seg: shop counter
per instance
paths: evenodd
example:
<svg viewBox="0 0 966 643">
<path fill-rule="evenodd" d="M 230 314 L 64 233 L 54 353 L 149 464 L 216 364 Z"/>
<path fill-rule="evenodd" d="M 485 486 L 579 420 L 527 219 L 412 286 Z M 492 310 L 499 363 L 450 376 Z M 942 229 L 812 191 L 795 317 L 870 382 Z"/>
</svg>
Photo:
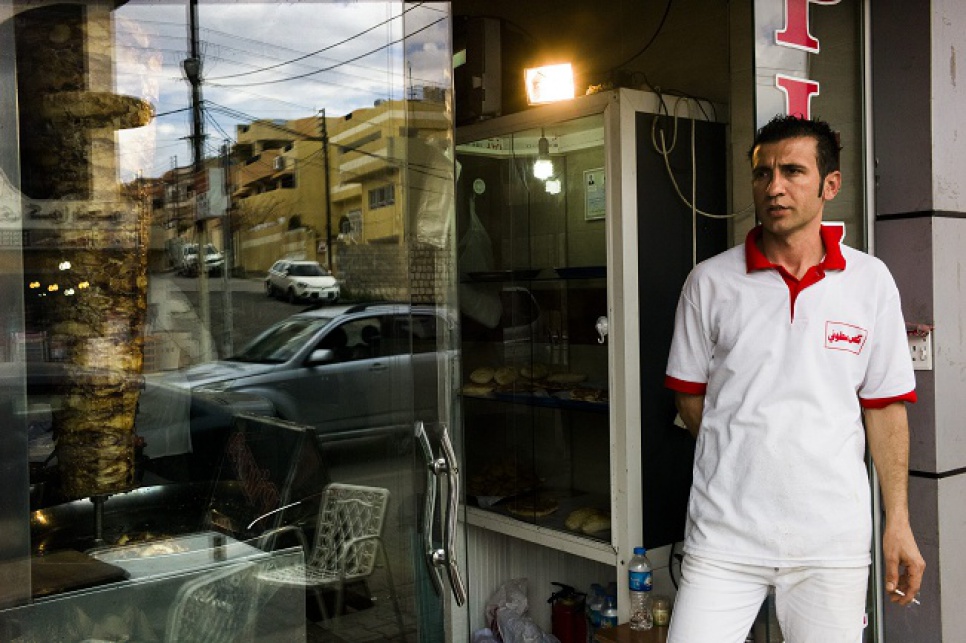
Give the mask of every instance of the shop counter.
<svg viewBox="0 0 966 643">
<path fill-rule="evenodd" d="M 245 543 L 215 532 L 202 532 L 174 537 L 152 542 L 96 549 L 88 552 L 95 559 L 122 568 L 132 580 L 148 578 L 164 575 L 194 572 L 232 562 L 268 558 L 269 553 Z"/>
</svg>

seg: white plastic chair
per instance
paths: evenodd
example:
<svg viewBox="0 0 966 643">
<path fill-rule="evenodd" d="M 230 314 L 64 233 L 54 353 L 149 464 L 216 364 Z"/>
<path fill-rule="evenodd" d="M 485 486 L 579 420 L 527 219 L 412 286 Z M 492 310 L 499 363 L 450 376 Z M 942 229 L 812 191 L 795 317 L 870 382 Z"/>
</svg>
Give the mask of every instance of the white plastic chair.
<svg viewBox="0 0 966 643">
<path fill-rule="evenodd" d="M 305 563 L 262 570 L 258 575 L 260 581 L 279 585 L 311 588 L 314 592 L 323 616 L 329 618 L 322 593 L 323 588 L 332 588 L 336 590 L 335 616 L 340 615 L 343 607 L 345 583 L 368 578 L 375 568 L 377 554 L 382 553 L 390 594 L 402 634 L 402 620 L 388 562 L 381 537 L 390 492 L 383 488 L 334 483 L 326 487 L 321 502 L 316 524 L 314 543 L 310 553 L 306 547 L 307 542 L 301 530 L 295 526 L 284 526 L 265 533 L 260 539 L 264 549 L 282 532 L 294 531 L 306 552 Z"/>
<path fill-rule="evenodd" d="M 165 632 L 164 643 L 237 643 L 246 629 L 254 620 L 258 588 L 255 574 L 256 564 L 247 562 L 225 567 L 190 580 L 180 588 L 168 617 Z"/>
</svg>

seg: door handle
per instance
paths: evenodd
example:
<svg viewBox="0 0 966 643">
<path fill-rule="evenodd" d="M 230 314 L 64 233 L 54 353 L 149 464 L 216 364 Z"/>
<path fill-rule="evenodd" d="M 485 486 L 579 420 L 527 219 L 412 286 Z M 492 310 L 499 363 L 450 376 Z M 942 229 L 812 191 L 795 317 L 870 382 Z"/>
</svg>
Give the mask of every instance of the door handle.
<svg viewBox="0 0 966 643">
<path fill-rule="evenodd" d="M 437 595 L 442 595 L 443 589 L 441 570 L 434 563 L 433 554 L 435 550 L 433 531 L 435 520 L 435 511 L 437 492 L 437 481 L 435 469 L 435 461 L 432 448 L 423 421 L 416 421 L 415 438 L 421 446 L 426 460 L 426 483 L 425 498 L 423 510 L 423 545 L 424 561 L 427 567 Z"/>
<path fill-rule="evenodd" d="M 457 521 L 459 501 L 459 470 L 456 455 L 446 426 L 441 424 L 440 447 L 443 456 L 435 459 L 425 427 L 422 422 L 417 422 L 416 434 L 427 460 L 427 496 L 424 511 L 424 533 L 426 557 L 437 593 L 442 594 L 442 575 L 439 568 L 445 567 L 452 592 L 457 605 L 462 607 L 466 602 L 466 588 L 461 576 L 456 556 Z M 437 478 L 443 475 L 447 477 L 448 500 L 443 518 L 443 547 L 437 547 L 433 537 L 433 528 L 435 524 L 435 507 L 438 490 Z"/>
<path fill-rule="evenodd" d="M 434 563 L 441 564 L 438 560 L 441 552 L 444 556 L 442 562 L 446 567 L 451 587 L 457 605 L 462 607 L 466 602 L 466 587 L 461 577 L 456 558 L 457 523 L 459 503 L 459 470 L 456 455 L 445 424 L 441 428 L 441 445 L 443 453 L 443 467 L 448 479 L 448 501 L 445 522 L 444 536 L 445 540 L 445 550 L 438 550 L 434 555 Z"/>
</svg>

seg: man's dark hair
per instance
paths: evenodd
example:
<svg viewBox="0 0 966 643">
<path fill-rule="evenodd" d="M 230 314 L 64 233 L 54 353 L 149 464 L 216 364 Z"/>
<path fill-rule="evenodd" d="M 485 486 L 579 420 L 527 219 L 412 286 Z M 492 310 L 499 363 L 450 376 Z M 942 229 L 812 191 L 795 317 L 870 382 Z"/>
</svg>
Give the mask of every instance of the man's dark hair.
<svg viewBox="0 0 966 643">
<path fill-rule="evenodd" d="M 840 164 L 840 148 L 838 136 L 832 129 L 827 122 L 815 119 L 804 119 L 798 116 L 786 115 L 777 115 L 757 131 L 754 141 L 748 152 L 748 156 L 751 160 L 755 150 L 760 144 L 779 142 L 790 138 L 807 137 L 812 138 L 816 141 L 817 157 L 817 165 L 822 183 L 827 175 L 831 172 L 839 170 Z"/>
</svg>

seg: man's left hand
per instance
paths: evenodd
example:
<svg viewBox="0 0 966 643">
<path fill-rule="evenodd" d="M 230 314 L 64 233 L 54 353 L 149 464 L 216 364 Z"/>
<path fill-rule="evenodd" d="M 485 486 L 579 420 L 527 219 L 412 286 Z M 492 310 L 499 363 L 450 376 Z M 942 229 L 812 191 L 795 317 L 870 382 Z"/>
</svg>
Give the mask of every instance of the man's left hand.
<svg viewBox="0 0 966 643">
<path fill-rule="evenodd" d="M 883 550 L 885 566 L 885 588 L 891 601 L 903 605 L 910 605 L 919 591 L 925 567 L 925 562 L 918 548 L 908 522 L 902 521 L 898 524 L 893 524 L 887 519 L 883 537 Z M 896 590 L 901 591 L 905 596 L 897 595 Z"/>
</svg>

